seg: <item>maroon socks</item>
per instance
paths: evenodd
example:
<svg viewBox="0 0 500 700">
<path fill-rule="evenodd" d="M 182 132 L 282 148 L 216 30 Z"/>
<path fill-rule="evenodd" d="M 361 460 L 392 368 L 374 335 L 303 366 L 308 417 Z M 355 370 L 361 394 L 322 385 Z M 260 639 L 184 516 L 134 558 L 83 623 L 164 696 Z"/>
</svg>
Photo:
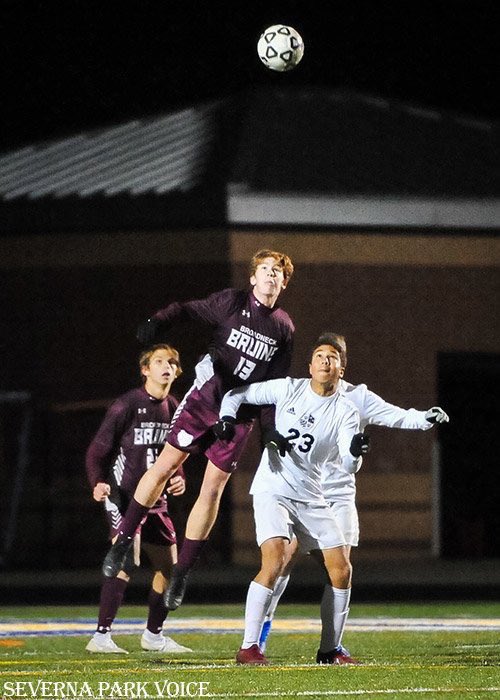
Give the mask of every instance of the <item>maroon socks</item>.
<svg viewBox="0 0 500 700">
<path fill-rule="evenodd" d="M 120 527 L 118 536 L 120 540 L 127 539 L 132 539 L 143 518 L 147 514 L 150 509 L 148 506 L 144 506 L 139 503 L 133 498 L 132 498 L 123 517 Z"/>
<path fill-rule="evenodd" d="M 125 590 L 128 582 L 120 578 L 105 578 L 102 585 L 101 590 L 98 623 L 97 631 L 101 633 L 105 633 L 109 631 L 116 616 L 118 610 L 122 602 Z"/>
<path fill-rule="evenodd" d="M 163 625 L 168 613 L 168 611 L 164 603 L 164 594 L 158 593 L 152 589 L 150 589 L 148 600 L 149 611 L 147 623 L 147 628 L 151 633 L 156 634 L 162 631 Z"/>
<path fill-rule="evenodd" d="M 185 537 L 178 557 L 178 561 L 176 567 L 177 571 L 183 574 L 190 571 L 198 559 L 208 540 L 191 540 Z"/>
</svg>

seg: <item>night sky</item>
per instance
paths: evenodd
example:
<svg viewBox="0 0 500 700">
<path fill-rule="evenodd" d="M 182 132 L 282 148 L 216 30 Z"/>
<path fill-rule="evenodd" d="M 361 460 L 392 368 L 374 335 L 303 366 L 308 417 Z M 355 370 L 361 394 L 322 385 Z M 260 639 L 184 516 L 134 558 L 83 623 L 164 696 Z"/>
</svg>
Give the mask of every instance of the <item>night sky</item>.
<svg viewBox="0 0 500 700">
<path fill-rule="evenodd" d="M 400 99 L 426 107 L 450 110 L 477 118 L 498 119 L 498 38 L 495 2 L 439 0 L 413 2 L 335 2 L 331 0 L 282 1 L 198 0 L 150 1 L 80 0 L 23 2 L 4 0 L 2 119 L 1 149 L 8 150 L 34 141 L 60 137 L 82 129 L 103 126 L 234 93 L 256 85 L 310 85 L 352 89 L 377 96 Z M 256 41 L 264 28 L 279 21 L 294 26 L 303 36 L 306 51 L 302 63 L 291 73 L 277 74 L 263 68 L 256 55 Z"/>
</svg>

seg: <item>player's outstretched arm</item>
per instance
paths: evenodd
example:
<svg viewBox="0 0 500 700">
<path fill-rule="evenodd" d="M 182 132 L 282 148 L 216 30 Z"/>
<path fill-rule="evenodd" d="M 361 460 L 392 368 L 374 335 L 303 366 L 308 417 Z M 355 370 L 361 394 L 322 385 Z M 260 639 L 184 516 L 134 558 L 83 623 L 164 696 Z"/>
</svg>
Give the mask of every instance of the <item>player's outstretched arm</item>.
<svg viewBox="0 0 500 700">
<path fill-rule="evenodd" d="M 229 417 L 235 418 L 239 408 L 243 403 L 255 405 L 276 405 L 282 394 L 286 389 L 286 380 L 282 379 L 270 380 L 237 387 L 227 392 L 222 399 L 219 415 L 221 419 Z"/>
<path fill-rule="evenodd" d="M 449 422 L 449 417 L 444 410 L 440 407 L 432 407 L 425 413 L 425 417 L 428 422 L 432 424 Z"/>
<path fill-rule="evenodd" d="M 430 430 L 435 422 L 445 422 L 450 419 L 440 407 L 433 407 L 427 411 L 411 408 L 407 409 L 397 406 L 386 401 L 374 392 L 368 389 L 363 383 L 354 387 L 347 395 L 358 408 L 364 422 L 375 425 L 410 430 Z M 438 420 L 433 420 L 435 412 Z"/>
<path fill-rule="evenodd" d="M 165 331 L 175 323 L 183 321 L 193 320 L 215 326 L 230 315 L 240 298 L 238 290 L 227 289 L 214 293 L 203 299 L 180 302 L 172 302 L 166 307 L 157 311 L 148 319 L 139 325 L 136 335 L 137 339 L 143 344 L 149 344 L 157 340 L 160 333 Z"/>
</svg>

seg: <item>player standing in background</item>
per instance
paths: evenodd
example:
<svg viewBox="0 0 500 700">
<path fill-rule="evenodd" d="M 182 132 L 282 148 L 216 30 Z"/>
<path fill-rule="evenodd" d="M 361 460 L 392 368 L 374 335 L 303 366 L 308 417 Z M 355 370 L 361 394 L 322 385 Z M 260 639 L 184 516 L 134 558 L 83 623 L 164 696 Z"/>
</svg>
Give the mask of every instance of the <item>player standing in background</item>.
<svg viewBox="0 0 500 700">
<path fill-rule="evenodd" d="M 94 500 L 103 502 L 110 527 L 111 539 L 116 537 L 122 516 L 140 478 L 154 463 L 165 442 L 168 428 L 178 403 L 169 393 L 173 382 L 182 372 L 177 351 L 169 345 L 158 344 L 142 352 L 138 360 L 143 386 L 132 390 L 118 398 L 109 408 L 97 433 L 89 446 L 86 456 L 86 469 Z M 133 569 L 138 564 L 141 546 L 146 553 L 154 571 L 148 600 L 149 612 L 146 629 L 141 637 L 141 645 L 144 650 L 164 652 L 191 652 L 162 633 L 163 624 L 168 613 L 163 598 L 177 555 L 175 530 L 169 515 L 166 494 L 179 496 L 185 492 L 185 481 L 182 468 L 171 478 L 166 493 L 161 492 L 158 499 L 145 513 L 134 537 L 134 545 L 120 571 L 113 578 L 105 578 L 101 590 L 97 630 L 85 648 L 90 652 L 105 653 L 128 653 L 116 645 L 111 636 L 111 629 Z"/>
<path fill-rule="evenodd" d="M 358 409 L 360 416 L 360 426 L 363 431 L 367 425 L 376 425 L 394 428 L 413 430 L 427 430 L 437 423 L 449 422 L 449 417 L 441 407 L 433 407 L 424 412 L 412 408 L 404 409 L 384 401 L 380 396 L 369 390 L 365 384 L 353 385 L 342 378 L 339 382 L 339 390 Z M 345 537 L 349 556 L 351 547 L 359 545 L 359 522 L 355 499 L 356 490 L 355 475 L 342 469 L 339 463 L 325 466 L 322 475 L 322 491 Z M 277 605 L 287 586 L 292 566 L 292 559 L 298 548 L 297 541 L 293 540 L 288 549 L 284 568 L 277 580 L 263 626 L 259 641 L 260 649 L 264 652 Z M 347 348 L 344 336 L 332 333 L 323 335 L 324 339 L 341 348 L 341 359 L 344 370 L 347 364 Z"/>
<path fill-rule="evenodd" d="M 261 549 L 261 569 L 249 587 L 245 612 L 245 636 L 235 660 L 241 664 L 268 664 L 259 646 L 259 638 L 276 582 L 281 572 L 289 544 L 295 536 L 302 548 L 316 557 L 329 576 L 328 597 L 323 596 L 321 643 L 316 658 L 318 664 L 357 664 L 341 643 L 349 609 L 350 589 L 350 567 L 345 537 L 323 495 L 321 484 L 322 472 L 326 464 L 337 464 L 348 474 L 354 474 L 361 466 L 362 456 L 368 449 L 368 439 L 360 433 L 359 412 L 337 388 L 343 372 L 341 348 L 331 335 L 322 335 L 313 346 L 309 367 L 310 379 L 278 379 L 232 389 L 223 399 L 220 410 L 220 420 L 214 425 L 214 432 L 222 439 L 232 439 L 237 413 L 242 402 L 255 405 L 272 404 L 276 406 L 276 430 L 272 441 L 278 450 L 267 444 L 250 489 L 253 499 L 257 541 Z"/>
<path fill-rule="evenodd" d="M 181 303 L 176 302 L 161 310 L 139 328 L 138 337 L 141 342 L 149 342 L 162 330 L 183 319 L 193 319 L 213 326 L 213 335 L 207 353 L 197 365 L 195 382 L 182 401 L 174 417 L 166 444 L 155 464 L 141 479 L 120 528 L 119 537 L 106 556 L 103 565 L 103 574 L 113 577 L 122 566 L 138 523 L 161 492 L 167 479 L 180 467 L 190 453 L 204 452 L 208 460 L 200 492 L 187 521 L 186 534 L 165 600 L 167 607 L 174 611 L 182 602 L 189 573 L 206 543 L 217 516 L 221 497 L 226 484 L 235 468 L 259 410 L 254 407 L 246 407 L 240 412 L 233 439 L 229 442 L 215 440 L 211 428 L 218 418 L 222 397 L 231 388 L 270 378 L 283 377 L 287 374 L 291 360 L 294 326 L 288 314 L 278 307 L 277 300 L 293 274 L 293 264 L 287 254 L 265 249 L 255 253 L 250 264 L 250 291 L 227 289 L 213 294 L 205 299 Z M 262 416 L 263 424 L 274 426 L 274 410 L 270 406 L 266 416 Z"/>
</svg>

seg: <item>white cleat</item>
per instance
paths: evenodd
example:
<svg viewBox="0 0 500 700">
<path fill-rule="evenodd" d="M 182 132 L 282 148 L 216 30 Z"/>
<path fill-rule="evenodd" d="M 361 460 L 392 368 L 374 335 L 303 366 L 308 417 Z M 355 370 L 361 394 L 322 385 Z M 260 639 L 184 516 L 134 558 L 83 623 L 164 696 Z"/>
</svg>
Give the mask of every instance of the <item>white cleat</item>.
<svg viewBox="0 0 500 700">
<path fill-rule="evenodd" d="M 181 645 L 176 642 L 171 638 L 167 636 L 164 636 L 162 632 L 155 634 L 146 629 L 141 638 L 141 646 L 143 650 L 150 651 L 172 653 L 183 653 L 192 652 L 192 649 Z"/>
<path fill-rule="evenodd" d="M 111 633 L 107 632 L 103 634 L 96 632 L 86 646 L 86 650 L 93 653 L 119 653 L 128 654 L 129 652 L 122 648 L 118 647 L 111 637 Z"/>
</svg>

